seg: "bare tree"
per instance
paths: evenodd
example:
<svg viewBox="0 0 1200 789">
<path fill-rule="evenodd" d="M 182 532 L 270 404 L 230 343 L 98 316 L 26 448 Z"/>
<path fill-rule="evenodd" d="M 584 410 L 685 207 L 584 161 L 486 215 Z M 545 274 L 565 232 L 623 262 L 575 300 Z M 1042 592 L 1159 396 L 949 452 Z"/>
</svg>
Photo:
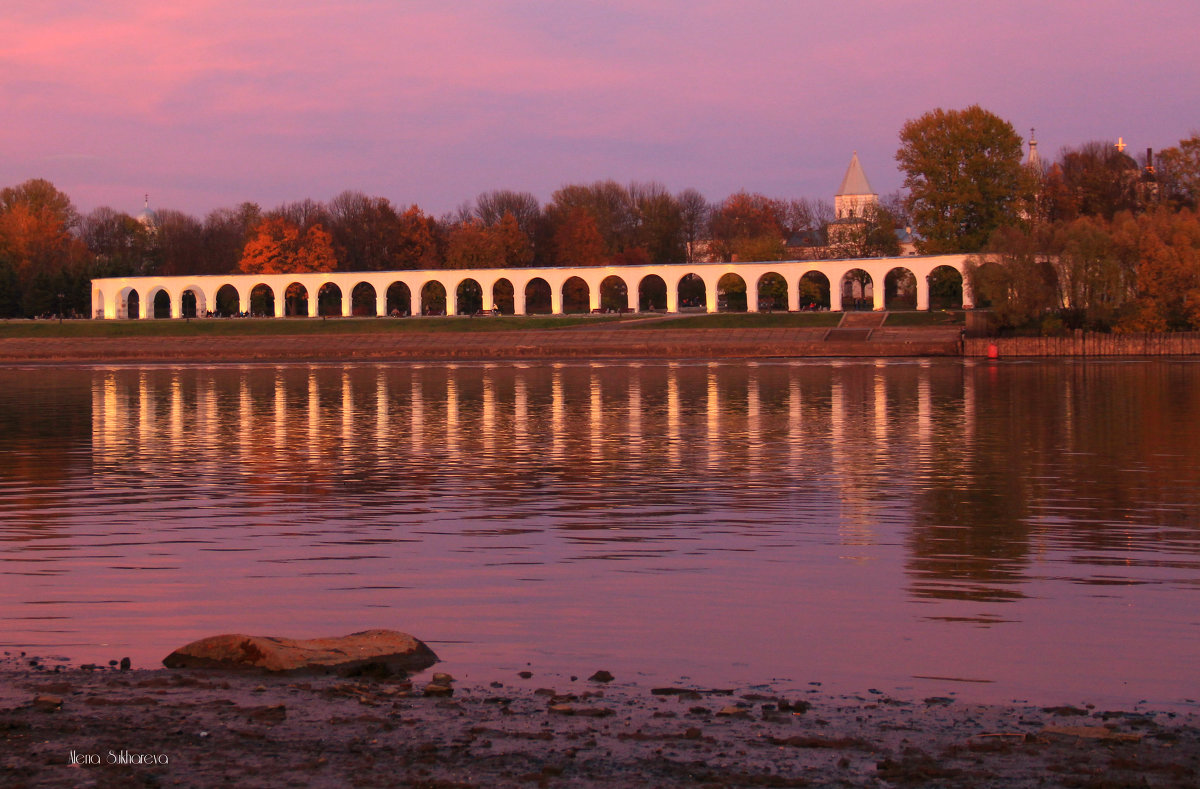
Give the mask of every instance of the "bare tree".
<svg viewBox="0 0 1200 789">
<path fill-rule="evenodd" d="M 708 238 L 709 234 L 709 219 L 711 215 L 711 206 L 703 195 L 697 190 L 689 187 L 678 194 L 676 200 L 680 208 L 680 213 L 682 224 L 682 234 L 686 252 L 686 262 L 694 262 L 694 253 L 697 243 Z"/>
</svg>

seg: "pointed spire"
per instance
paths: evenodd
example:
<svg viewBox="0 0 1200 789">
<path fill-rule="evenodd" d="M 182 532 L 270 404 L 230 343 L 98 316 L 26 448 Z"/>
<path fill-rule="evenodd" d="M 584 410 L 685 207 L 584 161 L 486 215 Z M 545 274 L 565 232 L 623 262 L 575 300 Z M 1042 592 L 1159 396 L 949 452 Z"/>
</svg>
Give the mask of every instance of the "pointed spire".
<svg viewBox="0 0 1200 789">
<path fill-rule="evenodd" d="M 1031 127 L 1031 132 L 1028 157 L 1026 165 L 1032 168 L 1040 169 L 1041 165 L 1040 156 L 1038 152 L 1037 143 L 1035 134 L 1036 130 Z"/>
<path fill-rule="evenodd" d="M 859 161 L 855 150 L 840 187 L 835 196 L 859 195 L 864 196 L 877 194 L 872 190 Z"/>
</svg>

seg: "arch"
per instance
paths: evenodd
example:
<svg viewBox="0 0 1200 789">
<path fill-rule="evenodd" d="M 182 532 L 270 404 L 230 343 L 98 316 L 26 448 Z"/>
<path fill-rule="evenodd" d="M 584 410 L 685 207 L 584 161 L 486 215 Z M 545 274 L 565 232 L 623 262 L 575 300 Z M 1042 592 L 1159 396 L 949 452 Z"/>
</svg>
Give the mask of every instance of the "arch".
<svg viewBox="0 0 1200 789">
<path fill-rule="evenodd" d="M 233 316 L 241 312 L 240 298 L 236 287 L 231 284 L 225 284 L 219 288 L 214 299 L 215 303 L 215 311 L 218 316 Z"/>
<path fill-rule="evenodd" d="M 562 314 L 590 313 L 590 289 L 587 283 L 581 278 L 577 276 L 571 276 L 562 284 Z"/>
<path fill-rule="evenodd" d="M 800 279 L 798 283 L 799 302 L 801 310 L 830 310 L 830 280 L 823 272 L 813 270 L 805 273 Z"/>
<path fill-rule="evenodd" d="M 93 306 L 92 312 L 93 318 L 100 319 L 107 317 L 104 308 L 104 300 L 103 291 L 97 288 L 93 290 L 92 304 Z"/>
<path fill-rule="evenodd" d="M 885 309 L 894 310 L 914 310 L 917 306 L 917 283 L 916 278 L 912 271 L 905 267 L 894 267 L 884 276 L 884 301 Z"/>
<path fill-rule="evenodd" d="M 667 286 L 662 277 L 654 274 L 644 276 L 638 286 L 638 311 L 665 311 L 667 307 Z"/>
<path fill-rule="evenodd" d="M 498 311 L 502 314 L 508 315 L 515 314 L 515 290 L 511 281 L 506 278 L 502 278 L 493 283 L 493 303 Z"/>
<path fill-rule="evenodd" d="M 411 292 L 407 284 L 403 282 L 394 282 L 386 289 L 386 309 L 388 316 L 399 317 L 407 316 L 412 314 L 412 301 Z"/>
<path fill-rule="evenodd" d="M 786 280 L 783 276 L 775 272 L 766 272 L 759 278 L 756 289 L 758 310 L 767 312 L 788 310 L 788 288 Z"/>
<path fill-rule="evenodd" d="M 680 279 L 677 288 L 679 309 L 699 309 L 703 311 L 707 311 L 707 289 L 704 281 L 698 274 L 688 272 Z"/>
<path fill-rule="evenodd" d="M 456 288 L 456 315 L 474 315 L 483 311 L 483 291 L 478 281 L 472 278 L 466 278 L 459 283 Z"/>
<path fill-rule="evenodd" d="M 275 316 L 275 295 L 273 289 L 265 283 L 260 283 L 253 286 L 250 293 L 250 306 L 249 311 L 252 316 L 271 317 Z"/>
<path fill-rule="evenodd" d="M 187 318 L 198 317 L 202 317 L 206 314 L 207 306 L 205 296 L 202 289 L 194 287 L 190 287 L 183 290 L 180 296 L 180 304 L 181 316 Z"/>
<path fill-rule="evenodd" d="M 600 307 L 605 312 L 624 312 L 629 310 L 628 288 L 623 278 L 616 275 L 609 275 L 599 285 Z"/>
<path fill-rule="evenodd" d="M 374 286 L 367 282 L 358 282 L 351 290 L 351 312 L 352 316 L 373 317 L 377 315 L 377 294 Z"/>
<path fill-rule="evenodd" d="M 340 316 L 342 312 L 342 304 L 343 294 L 341 288 L 335 283 L 330 281 L 322 284 L 319 289 L 317 295 L 318 315 L 323 317 L 332 316 Z"/>
<path fill-rule="evenodd" d="M 296 316 L 307 317 L 309 313 L 309 296 L 307 288 L 299 282 L 293 282 L 285 289 L 285 314 L 289 316 Z"/>
<path fill-rule="evenodd" d="M 873 298 L 874 292 L 874 286 L 873 279 L 868 272 L 860 268 L 855 268 L 846 272 L 841 279 L 839 285 L 842 296 L 842 309 L 847 311 L 854 310 L 872 310 L 874 306 Z"/>
<path fill-rule="evenodd" d="M 929 290 L 929 310 L 960 309 L 963 305 L 963 276 L 954 266 L 940 265 L 932 269 L 926 278 Z"/>
<path fill-rule="evenodd" d="M 165 289 L 159 288 L 151 292 L 148 297 L 150 306 L 149 317 L 156 319 L 163 319 L 171 317 L 171 300 L 170 295 Z"/>
<path fill-rule="evenodd" d="M 137 290 L 131 288 L 125 296 L 126 316 L 129 319 L 136 319 L 140 318 L 140 298 Z"/>
<path fill-rule="evenodd" d="M 552 314 L 552 291 L 548 282 L 540 277 L 535 277 L 528 282 L 525 287 L 525 314 Z"/>
<path fill-rule="evenodd" d="M 718 312 L 747 312 L 747 290 L 745 281 L 740 275 L 730 272 L 722 276 L 717 282 Z"/>
<path fill-rule="evenodd" d="M 430 280 L 424 284 L 420 292 L 421 315 L 432 316 L 446 314 L 446 290 L 443 284 L 436 280 Z"/>
</svg>

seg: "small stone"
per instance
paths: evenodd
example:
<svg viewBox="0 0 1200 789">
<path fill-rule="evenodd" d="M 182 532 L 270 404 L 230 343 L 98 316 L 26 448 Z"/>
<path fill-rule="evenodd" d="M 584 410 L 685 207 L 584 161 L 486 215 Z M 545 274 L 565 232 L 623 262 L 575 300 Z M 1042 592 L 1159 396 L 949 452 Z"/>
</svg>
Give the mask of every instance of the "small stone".
<svg viewBox="0 0 1200 789">
<path fill-rule="evenodd" d="M 435 683 L 430 683 L 425 686 L 423 690 L 424 695 L 428 697 L 448 697 L 454 695 L 452 686 Z"/>
<path fill-rule="evenodd" d="M 456 680 L 449 674 L 440 672 L 438 673 L 434 673 L 432 677 L 432 681 L 434 684 L 445 685 L 450 685 Z"/>
<path fill-rule="evenodd" d="M 521 671 L 517 673 L 520 678 L 527 679 L 532 678 L 533 675 L 531 671 Z"/>
<path fill-rule="evenodd" d="M 121 671 L 126 671 L 130 670 L 131 666 L 131 659 L 128 657 L 123 657 L 120 662 L 119 667 Z"/>
<path fill-rule="evenodd" d="M 589 679 L 589 681 L 607 683 L 614 680 L 614 676 L 609 672 L 605 670 L 601 670 L 594 673 Z"/>
<path fill-rule="evenodd" d="M 307 671 L 348 675 L 376 675 L 383 677 L 429 668 L 439 659 L 426 644 L 408 634 L 387 630 L 368 630 L 336 638 L 296 639 L 228 634 L 199 640 L 178 649 L 164 659 L 163 663 L 167 668 L 255 669 L 271 672 Z"/>
<path fill-rule="evenodd" d="M 717 716 L 732 717 L 746 717 L 749 715 L 749 711 L 745 708 L 734 705 L 723 707 L 717 712 Z"/>
<path fill-rule="evenodd" d="M 568 715 L 573 714 L 574 708 L 569 704 L 553 704 L 548 707 L 550 712 L 560 714 Z"/>
<path fill-rule="evenodd" d="M 113 659 L 107 662 L 109 666 L 114 666 L 114 667 L 118 665 L 119 661 L 115 659 Z"/>
</svg>

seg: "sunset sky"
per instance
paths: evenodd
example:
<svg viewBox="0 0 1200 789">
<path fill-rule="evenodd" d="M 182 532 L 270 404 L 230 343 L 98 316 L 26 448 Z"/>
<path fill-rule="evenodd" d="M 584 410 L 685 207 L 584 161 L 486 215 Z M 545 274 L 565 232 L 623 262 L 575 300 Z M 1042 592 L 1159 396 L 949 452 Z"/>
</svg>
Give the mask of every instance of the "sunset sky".
<svg viewBox="0 0 1200 789">
<path fill-rule="evenodd" d="M 715 201 L 741 188 L 773 196 L 831 198 L 855 149 L 876 191 L 887 193 L 902 185 L 894 159 L 901 124 L 935 107 L 960 108 L 977 103 L 1010 121 L 1025 138 L 1034 125 L 1043 155 L 1053 157 L 1063 146 L 1122 137 L 1137 151 L 1171 145 L 1200 128 L 1200 4 L 1196 0 L 1035 2 L 849 1 L 640 2 L 399 0 L 182 0 L 172 3 L 141 0 L 0 0 L 0 187 L 47 177 L 85 212 L 103 204 L 136 214 L 147 191 L 155 208 L 176 208 L 197 215 L 249 199 L 267 208 L 301 198 L 324 200 L 352 188 L 441 215 L 486 189 L 530 190 L 545 202 L 559 185 L 603 179 L 657 181 L 674 191 L 693 186 Z"/>
</svg>

